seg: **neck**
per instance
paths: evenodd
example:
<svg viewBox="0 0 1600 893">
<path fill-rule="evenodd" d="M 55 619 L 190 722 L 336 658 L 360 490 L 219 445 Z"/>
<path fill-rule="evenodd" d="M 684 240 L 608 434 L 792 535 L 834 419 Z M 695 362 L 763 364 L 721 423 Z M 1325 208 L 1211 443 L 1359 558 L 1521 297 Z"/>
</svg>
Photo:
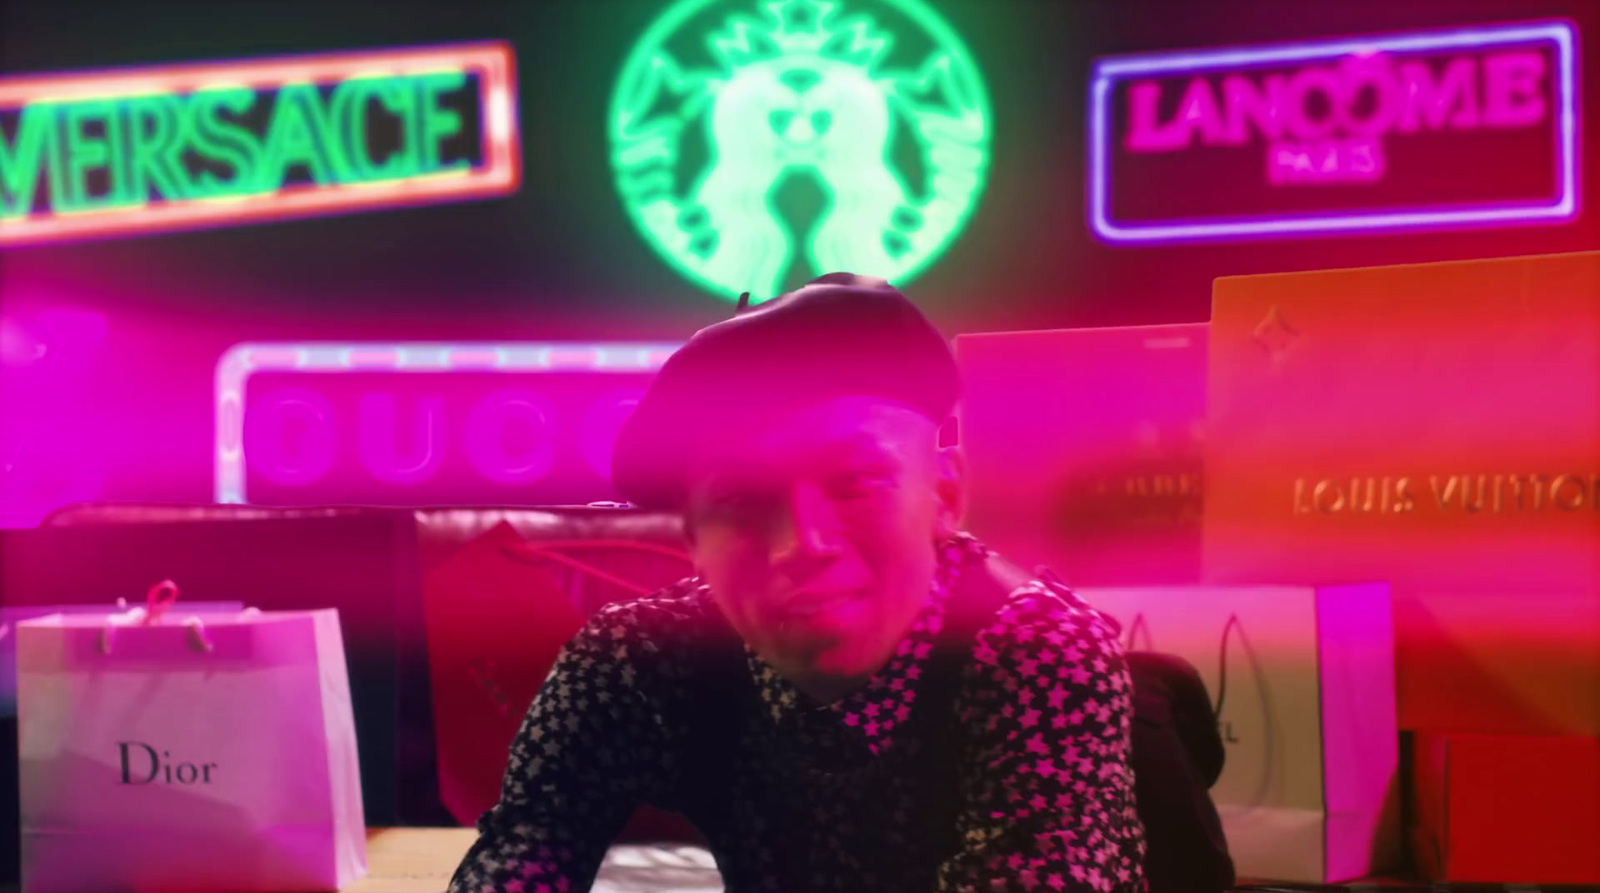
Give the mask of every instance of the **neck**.
<svg viewBox="0 0 1600 893">
<path fill-rule="evenodd" d="M 825 676 L 820 674 L 804 674 L 789 677 L 791 683 L 809 698 L 820 704 L 827 705 L 842 699 L 861 687 L 871 678 L 871 674 L 854 677 Z"/>
</svg>

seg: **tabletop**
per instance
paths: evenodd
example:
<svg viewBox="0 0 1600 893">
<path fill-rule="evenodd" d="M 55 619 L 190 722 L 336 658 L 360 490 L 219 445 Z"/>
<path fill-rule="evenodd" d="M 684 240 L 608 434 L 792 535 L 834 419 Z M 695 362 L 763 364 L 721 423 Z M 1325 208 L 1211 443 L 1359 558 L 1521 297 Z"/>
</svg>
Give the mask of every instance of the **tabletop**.
<svg viewBox="0 0 1600 893">
<path fill-rule="evenodd" d="M 368 830 L 368 875 L 343 889 L 338 893 L 442 893 L 477 833 L 473 828 L 377 828 Z M 615 845 L 609 851 L 590 893 L 723 893 L 723 886 L 709 851 L 699 847 L 675 845 Z M 1241 879 L 1236 889 L 1264 893 L 1312 891 L 1338 891 L 1352 893 L 1383 893 L 1459 891 L 1469 893 L 1537 893 L 1542 887 L 1530 885 L 1488 884 L 1431 884 L 1416 879 L 1374 878 L 1337 885 L 1286 884 Z M 0 884 L 0 893 L 17 893 L 16 884 Z M 1580 888 L 1544 887 L 1551 891 L 1574 891 Z"/>
<path fill-rule="evenodd" d="M 443 893 L 453 872 L 477 834 L 472 828 L 389 828 L 368 831 L 368 876 L 343 889 L 340 893 Z M 721 893 L 723 886 L 710 854 L 702 848 L 690 846 L 617 846 L 610 849 L 593 888 L 593 893 Z"/>
</svg>

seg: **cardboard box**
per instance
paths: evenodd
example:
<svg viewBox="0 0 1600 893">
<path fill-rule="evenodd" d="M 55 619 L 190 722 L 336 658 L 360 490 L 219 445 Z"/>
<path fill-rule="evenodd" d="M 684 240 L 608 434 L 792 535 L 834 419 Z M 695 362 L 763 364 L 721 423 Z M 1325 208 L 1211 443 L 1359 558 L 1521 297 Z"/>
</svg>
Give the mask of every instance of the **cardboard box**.
<svg viewBox="0 0 1600 893">
<path fill-rule="evenodd" d="M 1405 729 L 1523 734 L 1600 734 L 1600 252 L 1218 279 L 1215 287 L 1209 371 L 1203 562 L 1205 579 L 1215 583 L 1330 583 L 1388 580 L 1394 587 L 1400 724 Z"/>
<path fill-rule="evenodd" d="M 1451 882 L 1541 884 L 1600 884 L 1600 742 L 1592 738 L 1419 734 L 1413 742 L 1411 842 L 1418 870 L 1429 880 Z"/>
<path fill-rule="evenodd" d="M 1202 427 L 1205 411 L 1206 325 L 1187 325 L 994 333 L 957 336 L 954 343 L 965 390 L 959 421 L 959 438 L 967 458 L 971 487 L 968 528 L 1011 558 L 1030 567 L 1045 563 L 1073 585 L 1147 585 L 1196 583 L 1199 579 Z"/>
</svg>

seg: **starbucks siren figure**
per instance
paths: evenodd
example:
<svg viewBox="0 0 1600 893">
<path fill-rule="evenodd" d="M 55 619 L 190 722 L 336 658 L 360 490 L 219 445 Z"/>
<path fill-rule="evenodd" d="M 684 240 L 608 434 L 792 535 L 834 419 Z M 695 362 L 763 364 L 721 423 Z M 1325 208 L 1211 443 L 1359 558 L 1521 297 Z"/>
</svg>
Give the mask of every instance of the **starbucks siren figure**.
<svg viewBox="0 0 1600 893">
<path fill-rule="evenodd" d="M 853 268 L 905 281 L 947 248 L 973 209 L 985 181 L 990 127 L 983 88 L 976 70 L 946 28 L 929 14 L 909 17 L 929 31 L 934 47 L 913 70 L 884 67 L 896 36 L 852 4 L 789 0 L 764 5 L 764 17 L 733 13 L 705 41 L 718 69 L 685 69 L 663 45 L 629 66 L 618 87 L 612 131 L 621 190 L 637 223 L 656 248 L 684 272 L 730 297 L 745 291 L 767 296 L 779 292 L 799 252 L 812 272 Z M 821 218 L 810 233 L 797 232 L 773 204 L 774 194 L 789 177 L 813 176 L 828 198 Z M 673 188 L 683 135 L 703 126 L 711 158 L 679 198 Z M 919 157 L 927 182 L 913 183 L 895 166 L 902 139 Z"/>
</svg>

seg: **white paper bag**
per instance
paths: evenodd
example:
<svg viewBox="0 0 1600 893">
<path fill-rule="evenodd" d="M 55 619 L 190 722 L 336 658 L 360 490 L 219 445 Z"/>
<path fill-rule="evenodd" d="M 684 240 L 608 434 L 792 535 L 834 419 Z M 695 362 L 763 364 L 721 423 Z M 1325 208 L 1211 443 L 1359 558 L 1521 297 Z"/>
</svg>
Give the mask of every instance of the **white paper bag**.
<svg viewBox="0 0 1600 893">
<path fill-rule="evenodd" d="M 17 692 L 14 627 L 20 622 L 58 614 L 83 614 L 105 617 L 110 610 L 107 605 L 68 604 L 44 606 L 0 607 L 0 718 L 15 718 Z M 244 604 L 239 602 L 184 602 L 183 616 L 194 614 L 237 613 L 244 610 Z"/>
<path fill-rule="evenodd" d="M 149 626 L 136 616 L 56 616 L 19 623 L 17 644 L 22 870 L 24 893 L 110 893 L 121 890 L 204 891 L 332 891 L 366 874 L 365 829 L 348 677 L 336 611 L 192 615 L 180 608 Z"/>
<path fill-rule="evenodd" d="M 1394 866 L 1400 854 L 1398 760 L 1391 607 L 1387 585 L 1328 587 L 1202 587 L 1080 590 L 1085 600 L 1122 623 L 1125 649 L 1174 654 L 1196 666 L 1219 709 L 1219 722 L 1226 749 L 1226 768 L 1211 793 L 1219 811 L 1238 876 L 1251 879 L 1330 884 L 1376 874 Z"/>
</svg>

